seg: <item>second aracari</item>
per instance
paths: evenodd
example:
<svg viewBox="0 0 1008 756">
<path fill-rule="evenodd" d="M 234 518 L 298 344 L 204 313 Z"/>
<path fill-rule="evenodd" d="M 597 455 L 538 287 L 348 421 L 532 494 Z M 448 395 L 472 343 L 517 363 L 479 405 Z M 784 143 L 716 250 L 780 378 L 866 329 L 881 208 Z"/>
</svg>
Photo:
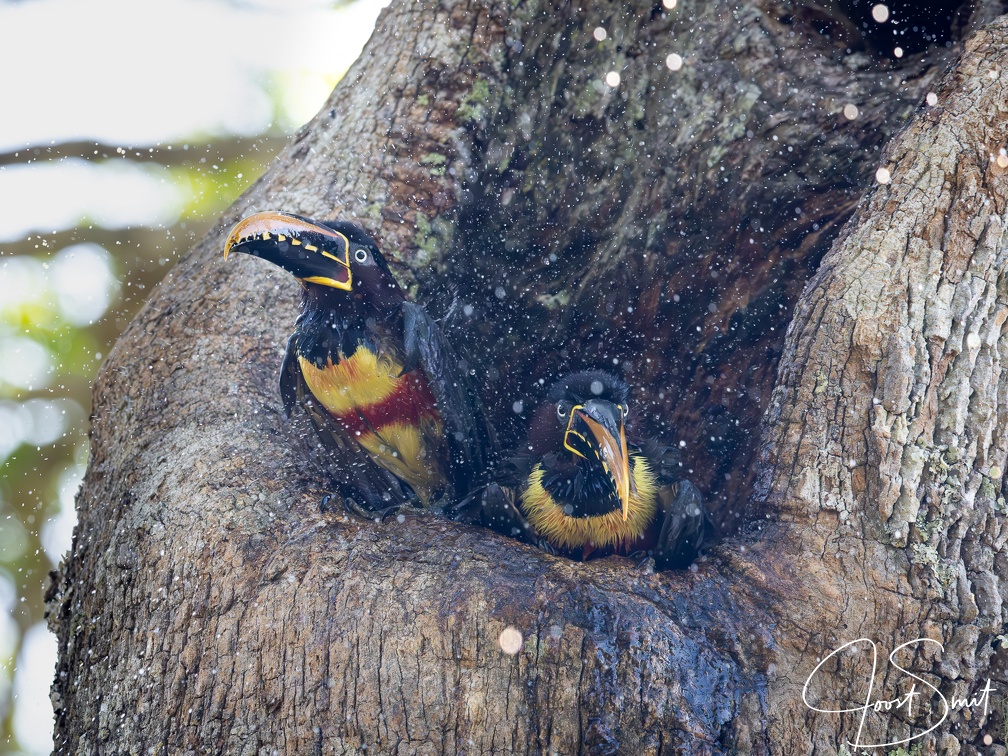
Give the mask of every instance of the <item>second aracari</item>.
<svg viewBox="0 0 1008 756">
<path fill-rule="evenodd" d="M 344 502 L 370 513 L 385 512 L 406 504 L 429 506 L 466 496 L 490 463 L 495 442 L 479 399 L 456 352 L 437 324 L 422 307 L 409 301 L 377 247 L 376 241 L 357 225 L 343 221 L 317 221 L 284 212 L 260 212 L 239 222 L 227 238 L 224 254 L 242 252 L 268 260 L 293 275 L 302 285 L 301 311 L 287 345 L 280 376 L 280 391 L 287 416 L 299 402 L 307 411 L 328 454 L 328 462 Z"/>
<path fill-rule="evenodd" d="M 526 441 L 496 473 L 496 480 L 470 495 L 453 508 L 453 517 L 461 521 L 485 526 L 558 554 L 581 560 L 611 555 L 653 557 L 658 569 L 686 567 L 696 559 L 713 526 L 698 489 L 680 474 L 680 462 L 675 450 L 656 441 L 628 441 L 625 422 L 629 409 L 628 386 L 616 376 L 603 371 L 586 371 L 567 375 L 551 386 L 546 399 L 533 412 Z"/>
</svg>

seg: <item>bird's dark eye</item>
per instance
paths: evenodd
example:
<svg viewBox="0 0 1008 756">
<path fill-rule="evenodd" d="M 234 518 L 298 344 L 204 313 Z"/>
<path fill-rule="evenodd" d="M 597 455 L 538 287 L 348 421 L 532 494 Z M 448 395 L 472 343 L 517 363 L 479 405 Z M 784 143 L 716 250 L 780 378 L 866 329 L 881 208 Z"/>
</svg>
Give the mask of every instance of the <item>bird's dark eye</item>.
<svg viewBox="0 0 1008 756">
<path fill-rule="evenodd" d="M 559 402 L 557 405 L 557 414 L 558 418 L 562 419 L 566 419 L 570 412 L 570 406 L 565 402 Z"/>
<path fill-rule="evenodd" d="M 627 405 L 620 404 L 619 407 L 623 420 L 627 419 L 629 412 L 629 406 Z"/>
<path fill-rule="evenodd" d="M 362 248 L 358 248 L 354 254 L 355 260 L 360 263 L 364 263 L 368 258 L 368 254 L 366 250 Z"/>
</svg>

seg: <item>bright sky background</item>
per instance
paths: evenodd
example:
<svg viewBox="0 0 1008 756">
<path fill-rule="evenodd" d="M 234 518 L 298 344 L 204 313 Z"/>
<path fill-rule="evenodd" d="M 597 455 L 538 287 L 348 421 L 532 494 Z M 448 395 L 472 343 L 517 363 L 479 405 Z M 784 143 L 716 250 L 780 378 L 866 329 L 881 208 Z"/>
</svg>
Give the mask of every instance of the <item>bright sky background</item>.
<svg viewBox="0 0 1008 756">
<path fill-rule="evenodd" d="M 31 144 L 89 137 L 116 143 L 141 144 L 192 137 L 196 133 L 256 133 L 273 119 L 272 107 L 259 82 L 268 75 L 280 75 L 295 85 L 286 91 L 287 107 L 301 122 L 313 116 L 331 90 L 330 82 L 349 67 L 366 41 L 382 3 L 362 1 L 329 11 L 326 3 L 309 0 L 228 2 L 208 0 L 163 0 L 139 3 L 128 0 L 34 0 L 0 6 L 0 21 L 5 32 L 0 54 L 0 100 L 7 105 L 0 127 L 0 151 Z"/>
<path fill-rule="evenodd" d="M 93 140 L 114 145 L 145 146 L 231 134 L 256 134 L 270 127 L 289 133 L 314 115 L 365 43 L 386 0 L 361 0 L 345 5 L 308 0 L 158 0 L 154 3 L 119 0 L 30 0 L 15 3 L 0 1 L 0 27 L 4 32 L 0 53 L 0 153 L 68 141 Z M 173 186 L 168 173 L 155 167 L 109 162 L 96 165 L 69 159 L 62 162 L 0 167 L 0 308 L 15 306 L 32 298 L 55 298 L 79 319 L 99 318 L 108 306 L 116 284 L 104 250 L 91 244 L 63 249 L 46 266 L 36 260 L 3 258 L 3 242 L 24 238 L 29 232 L 68 229 L 84 216 L 108 227 L 172 224 L 185 200 L 185 188 Z M 55 638 L 40 623 L 27 632 L 13 677 L 15 734 L 28 753 L 48 754 L 51 750 L 52 709 L 48 696 L 56 653 Z M 35 434 L 78 418 L 51 401 L 0 402 L 0 453 Z M 15 387 L 44 384 L 51 369 L 46 349 L 28 337 L 0 343 L 0 380 Z M 73 500 L 82 469 L 68 469 L 61 484 L 62 515 L 43 525 L 42 542 L 54 566 L 69 546 L 74 519 Z M 17 596 L 12 583 L 0 579 L 0 649 L 11 648 L 17 637 L 9 612 Z M 0 527 L 0 549 L 19 547 L 16 522 Z M 51 441 L 32 437 L 32 444 Z"/>
<path fill-rule="evenodd" d="M 0 4 L 0 27 L 5 31 L 0 56 L 0 102 L 4 103 L 0 129 L 0 153 L 84 138 L 122 146 L 145 146 L 215 135 L 260 133 L 272 124 L 290 132 L 313 116 L 367 41 L 378 13 L 388 0 L 362 0 L 330 10 L 327 3 L 314 0 L 234 0 L 162 0 L 136 3 L 125 0 L 35 0 Z M 22 237 L 30 230 L 52 231 L 70 226 L 84 215 L 113 227 L 171 222 L 182 200 L 157 169 L 128 165 L 100 168 L 69 160 L 65 166 L 0 167 L 0 243 Z M 280 94 L 279 113 L 267 89 Z"/>
</svg>

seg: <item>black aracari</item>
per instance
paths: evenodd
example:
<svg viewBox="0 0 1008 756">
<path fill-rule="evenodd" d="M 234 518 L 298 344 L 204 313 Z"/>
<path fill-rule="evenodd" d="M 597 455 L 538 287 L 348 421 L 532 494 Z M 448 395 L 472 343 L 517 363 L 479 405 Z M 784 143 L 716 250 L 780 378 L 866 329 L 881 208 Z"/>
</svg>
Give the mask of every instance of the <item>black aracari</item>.
<svg viewBox="0 0 1008 756">
<path fill-rule="evenodd" d="M 580 560 L 610 555 L 653 557 L 657 569 L 684 568 L 696 559 L 713 526 L 697 487 L 680 476 L 680 460 L 675 450 L 654 441 L 635 443 L 627 439 L 625 421 L 629 410 L 628 389 L 624 381 L 604 371 L 584 371 L 565 376 L 550 388 L 546 401 L 536 408 L 530 423 L 527 440 L 507 463 L 501 465 L 495 480 L 462 500 L 451 510 L 455 519 L 472 524 L 480 524 L 558 554 Z"/>
<path fill-rule="evenodd" d="M 268 260 L 294 275 L 303 286 L 301 309 L 280 370 L 280 389 L 286 417 L 300 403 L 311 419 L 324 448 L 334 481 L 348 508 L 365 514 L 386 513 L 404 505 L 444 504 L 466 495 L 491 463 L 495 442 L 477 393 L 473 389 L 459 356 L 436 323 L 420 305 L 408 301 L 370 235 L 358 226 L 346 221 L 317 221 L 283 212 L 260 212 L 237 223 L 227 239 L 224 254 L 242 252 Z"/>
</svg>

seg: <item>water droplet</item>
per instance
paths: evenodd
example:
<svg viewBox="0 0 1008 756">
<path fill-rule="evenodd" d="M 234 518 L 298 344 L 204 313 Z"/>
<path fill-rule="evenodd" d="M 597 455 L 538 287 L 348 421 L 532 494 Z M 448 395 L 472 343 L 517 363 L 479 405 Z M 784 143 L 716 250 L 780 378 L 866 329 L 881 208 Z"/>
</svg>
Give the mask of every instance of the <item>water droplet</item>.
<svg viewBox="0 0 1008 756">
<path fill-rule="evenodd" d="M 594 38 L 598 41 L 604 41 L 607 37 L 607 32 L 605 28 L 600 26 L 595 28 L 593 34 Z"/>
<path fill-rule="evenodd" d="M 512 626 L 508 626 L 499 634 L 498 642 L 502 651 L 507 654 L 511 655 L 515 655 L 521 650 L 523 639 L 521 632 Z"/>
<path fill-rule="evenodd" d="M 847 119 L 852 120 L 856 119 L 859 114 L 859 109 L 853 104 L 849 103 L 844 106 L 843 110 L 843 114 Z"/>
<path fill-rule="evenodd" d="M 683 59 L 679 54 L 673 53 L 666 56 L 666 66 L 673 71 L 677 71 L 681 69 L 683 65 Z"/>
<path fill-rule="evenodd" d="M 891 175 L 888 169 L 884 167 L 880 167 L 876 172 L 875 177 L 877 182 L 881 184 L 888 184 L 891 179 Z"/>
<path fill-rule="evenodd" d="M 611 71 L 606 74 L 605 79 L 605 83 L 610 87 L 616 88 L 620 84 L 621 78 L 619 73 L 615 71 Z"/>
<path fill-rule="evenodd" d="M 875 21 L 879 23 L 883 23 L 887 21 L 889 17 L 889 10 L 887 6 L 881 3 L 880 3 L 873 6 L 872 11 L 872 16 Z"/>
</svg>

